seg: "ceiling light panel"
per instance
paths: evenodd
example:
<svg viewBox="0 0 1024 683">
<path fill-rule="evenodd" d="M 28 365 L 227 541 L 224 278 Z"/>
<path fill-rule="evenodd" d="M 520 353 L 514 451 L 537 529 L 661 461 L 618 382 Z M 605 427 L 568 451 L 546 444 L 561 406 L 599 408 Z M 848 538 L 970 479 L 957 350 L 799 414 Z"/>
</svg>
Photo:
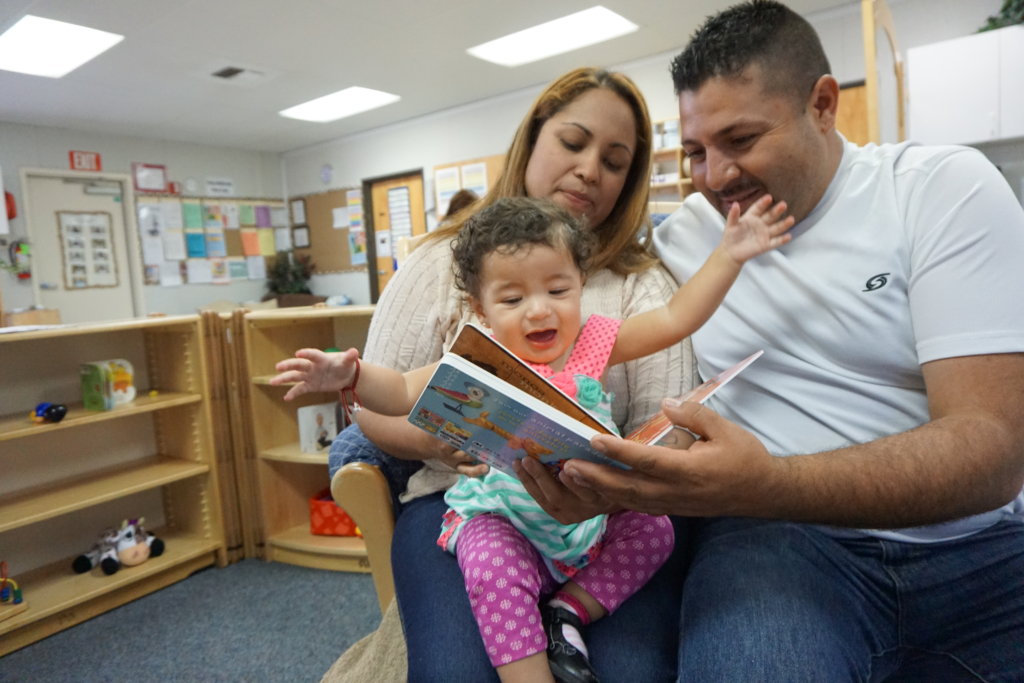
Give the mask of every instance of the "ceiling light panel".
<svg viewBox="0 0 1024 683">
<path fill-rule="evenodd" d="M 520 31 L 468 49 L 469 55 L 501 65 L 512 67 L 536 61 L 598 43 L 636 31 L 638 26 L 621 16 L 601 6 L 591 8 Z"/>
<path fill-rule="evenodd" d="M 400 100 L 400 96 L 373 89 L 355 86 L 303 103 L 279 112 L 280 116 L 312 122 L 329 122 L 391 104 Z"/>
<path fill-rule="evenodd" d="M 26 15 L 0 36 L 0 69 L 44 77 L 59 78 L 91 60 L 123 40 L 124 36 L 82 26 L 31 15 Z"/>
</svg>

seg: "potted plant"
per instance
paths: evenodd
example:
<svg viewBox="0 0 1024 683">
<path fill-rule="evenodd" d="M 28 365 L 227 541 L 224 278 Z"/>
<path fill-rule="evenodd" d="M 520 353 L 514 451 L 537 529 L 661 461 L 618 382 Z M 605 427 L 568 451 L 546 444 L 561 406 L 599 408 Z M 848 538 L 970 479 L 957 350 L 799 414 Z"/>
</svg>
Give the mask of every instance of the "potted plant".
<svg viewBox="0 0 1024 683">
<path fill-rule="evenodd" d="M 979 30 L 979 32 L 1001 28 L 1007 26 L 1024 23 L 1024 0 L 1004 0 L 998 15 L 988 17 L 987 21 Z"/>
<path fill-rule="evenodd" d="M 325 297 L 313 295 L 309 287 L 309 281 L 315 267 L 309 254 L 300 255 L 285 251 L 280 251 L 268 262 L 267 275 L 268 294 L 264 296 L 264 300 L 276 299 L 279 307 L 305 306 L 325 301 Z"/>
</svg>

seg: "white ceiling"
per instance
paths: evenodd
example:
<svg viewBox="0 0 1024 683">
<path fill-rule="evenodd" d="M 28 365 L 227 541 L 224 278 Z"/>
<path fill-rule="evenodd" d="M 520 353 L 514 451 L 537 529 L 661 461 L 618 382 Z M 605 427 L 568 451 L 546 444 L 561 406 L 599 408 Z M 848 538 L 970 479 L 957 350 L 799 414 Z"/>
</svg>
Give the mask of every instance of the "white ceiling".
<svg viewBox="0 0 1024 683">
<path fill-rule="evenodd" d="M 0 0 L 0 33 L 28 13 L 125 35 L 123 42 L 63 78 L 53 79 L 0 71 L 0 121 L 15 122 L 273 152 L 296 149 L 549 81 L 559 74 L 579 65 L 612 66 L 679 49 L 704 17 L 732 3 L 728 0 L 603 0 L 602 4 L 640 25 L 639 31 L 618 39 L 516 68 L 497 66 L 466 55 L 466 48 L 511 32 L 592 6 L 601 0 L 149 0 Z M 277 111 L 355 84 L 400 94 L 400 103 L 330 123 L 311 123 L 282 118 Z M 242 83 L 214 79 L 210 74 L 227 65 L 262 72 L 264 77 Z M 804 15 L 857 0 L 788 0 L 791 7 Z"/>
</svg>

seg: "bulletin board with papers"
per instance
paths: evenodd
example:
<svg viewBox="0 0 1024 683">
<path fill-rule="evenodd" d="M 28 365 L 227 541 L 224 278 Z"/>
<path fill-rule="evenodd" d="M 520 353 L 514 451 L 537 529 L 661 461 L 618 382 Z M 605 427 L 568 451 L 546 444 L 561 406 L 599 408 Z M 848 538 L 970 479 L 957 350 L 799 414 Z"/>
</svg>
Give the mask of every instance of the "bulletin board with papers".
<svg viewBox="0 0 1024 683">
<path fill-rule="evenodd" d="M 357 188 L 346 188 L 293 198 L 292 229 L 296 255 L 310 254 L 314 265 L 314 274 L 332 273 L 366 271 L 365 225 L 361 190 Z M 298 223 L 296 219 L 304 219 L 306 223 Z M 301 212 L 293 210 L 301 205 Z"/>
<path fill-rule="evenodd" d="M 170 286 L 189 284 L 227 284 L 236 280 L 261 280 L 266 278 L 266 258 L 292 248 L 287 209 L 282 199 L 165 196 L 137 196 L 136 203 L 146 285 Z"/>
<path fill-rule="evenodd" d="M 436 215 L 439 219 L 447 213 L 448 202 L 453 195 L 461 189 L 470 189 L 481 198 L 497 180 L 504 166 L 505 154 L 498 154 L 434 167 L 434 187 Z"/>
</svg>

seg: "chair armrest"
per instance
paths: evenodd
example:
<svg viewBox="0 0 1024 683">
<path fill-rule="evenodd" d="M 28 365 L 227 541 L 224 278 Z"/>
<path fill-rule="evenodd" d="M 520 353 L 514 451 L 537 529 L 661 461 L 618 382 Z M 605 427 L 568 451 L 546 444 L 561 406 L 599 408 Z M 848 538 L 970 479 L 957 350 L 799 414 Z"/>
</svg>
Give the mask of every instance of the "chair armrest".
<svg viewBox="0 0 1024 683">
<path fill-rule="evenodd" d="M 365 462 L 352 462 L 341 467 L 334 476 L 331 483 L 331 492 L 335 502 L 342 506 L 362 532 L 373 579 L 382 614 L 394 596 L 394 584 L 391 565 L 391 544 L 395 523 L 392 501 L 387 480 L 378 467 Z"/>
</svg>

